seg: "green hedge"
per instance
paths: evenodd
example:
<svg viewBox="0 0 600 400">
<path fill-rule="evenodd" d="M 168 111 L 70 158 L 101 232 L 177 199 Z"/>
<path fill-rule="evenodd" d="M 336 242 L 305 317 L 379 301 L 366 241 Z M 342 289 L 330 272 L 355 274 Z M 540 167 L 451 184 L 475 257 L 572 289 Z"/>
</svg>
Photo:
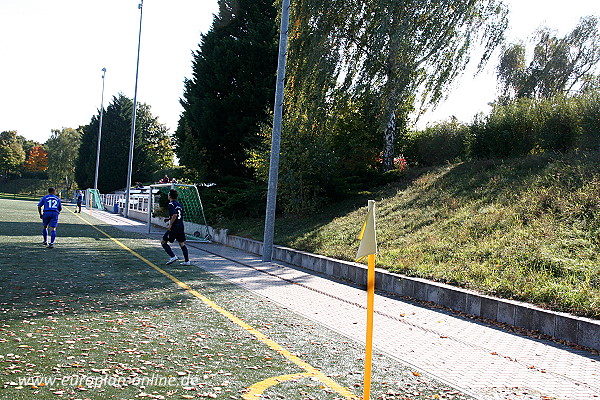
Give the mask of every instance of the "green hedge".
<svg viewBox="0 0 600 400">
<path fill-rule="evenodd" d="M 403 155 L 414 165 L 427 166 L 439 165 L 444 163 L 457 161 L 465 159 L 468 155 L 468 145 L 470 134 L 470 127 L 455 120 L 445 121 L 426 128 L 425 130 L 409 133 L 405 141 L 401 146 Z"/>
<path fill-rule="evenodd" d="M 507 104 L 496 104 L 488 115 L 478 115 L 470 125 L 461 124 L 455 120 L 438 123 L 422 131 L 411 132 L 400 144 L 403 154 L 412 165 L 432 166 L 465 159 L 486 159 L 520 157 L 548 152 L 557 152 L 564 153 L 575 150 L 600 150 L 600 91 L 586 94 L 572 97 L 560 96 L 542 100 L 524 98 L 513 101 Z"/>
</svg>

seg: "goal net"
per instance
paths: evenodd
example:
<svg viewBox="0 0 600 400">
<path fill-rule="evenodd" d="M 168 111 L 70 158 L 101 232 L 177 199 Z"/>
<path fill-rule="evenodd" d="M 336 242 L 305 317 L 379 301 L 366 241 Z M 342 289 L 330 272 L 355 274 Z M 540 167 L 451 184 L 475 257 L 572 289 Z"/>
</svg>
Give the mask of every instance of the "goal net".
<svg viewBox="0 0 600 400">
<path fill-rule="evenodd" d="M 168 194 L 171 189 L 177 190 L 178 194 L 178 200 L 181 204 L 183 208 L 185 230 L 189 240 L 208 242 L 212 239 L 207 225 L 202 202 L 196 185 L 174 184 L 160 184 L 150 185 L 148 214 L 148 232 L 152 233 L 152 224 L 162 226 L 166 226 L 164 219 L 169 217 L 168 210 Z"/>
</svg>

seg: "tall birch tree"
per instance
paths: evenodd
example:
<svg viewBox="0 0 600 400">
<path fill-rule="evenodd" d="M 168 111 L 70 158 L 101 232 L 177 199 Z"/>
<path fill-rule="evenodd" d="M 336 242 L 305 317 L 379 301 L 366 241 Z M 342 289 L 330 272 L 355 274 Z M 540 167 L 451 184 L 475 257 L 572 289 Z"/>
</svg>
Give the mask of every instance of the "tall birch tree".
<svg viewBox="0 0 600 400">
<path fill-rule="evenodd" d="M 397 128 L 406 127 L 410 110 L 434 105 L 445 96 L 452 82 L 466 67 L 475 49 L 482 49 L 478 64 L 482 68 L 502 39 L 507 25 L 507 9 L 501 0 L 403 0 L 365 0 L 357 2 L 313 0 L 299 0 L 292 25 L 290 60 L 292 75 L 287 85 L 292 93 L 307 76 L 309 83 L 317 82 L 312 95 L 327 104 L 335 86 L 359 95 L 365 92 L 377 93 L 379 113 L 377 123 L 383 138 L 383 158 L 384 170 L 393 169 L 394 143 Z M 297 107 L 295 102 L 289 106 Z M 303 56 L 294 58 L 294 54 Z"/>
<path fill-rule="evenodd" d="M 588 16 L 582 18 L 574 29 L 562 38 L 556 36 L 556 32 L 547 27 L 543 27 L 537 30 L 532 54 L 527 64 L 527 50 L 524 44 L 510 44 L 503 49 L 497 69 L 497 78 L 505 100 L 516 98 L 526 97 L 542 99 L 552 97 L 556 95 L 569 95 L 584 91 L 597 80 L 600 72 L 598 65 L 600 61 L 600 19 L 595 16 Z"/>
</svg>

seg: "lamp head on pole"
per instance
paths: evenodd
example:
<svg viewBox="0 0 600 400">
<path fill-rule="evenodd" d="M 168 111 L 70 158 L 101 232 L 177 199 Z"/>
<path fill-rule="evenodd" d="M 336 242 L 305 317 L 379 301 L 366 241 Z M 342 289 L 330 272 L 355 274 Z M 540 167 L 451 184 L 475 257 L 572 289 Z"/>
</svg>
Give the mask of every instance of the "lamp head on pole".
<svg viewBox="0 0 600 400">
<path fill-rule="evenodd" d="M 102 68 L 101 72 L 102 71 L 103 72 L 102 76 L 103 80 L 106 72 L 106 68 Z"/>
</svg>

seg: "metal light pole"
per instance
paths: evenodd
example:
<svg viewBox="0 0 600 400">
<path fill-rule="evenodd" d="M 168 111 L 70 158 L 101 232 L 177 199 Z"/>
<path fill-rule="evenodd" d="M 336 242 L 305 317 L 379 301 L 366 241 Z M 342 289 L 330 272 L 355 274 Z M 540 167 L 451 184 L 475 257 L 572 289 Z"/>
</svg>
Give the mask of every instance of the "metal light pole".
<svg viewBox="0 0 600 400">
<path fill-rule="evenodd" d="M 98 183 L 99 165 L 100 155 L 101 137 L 102 133 L 103 111 L 103 105 L 104 87 L 106 68 L 102 68 L 102 89 L 101 104 L 99 124 L 98 138 L 97 145 L 97 149 L 96 166 L 95 170 L 94 189 L 98 189 Z"/>
<path fill-rule="evenodd" d="M 137 54 L 136 73 L 134 96 L 133 105 L 131 128 L 130 144 L 128 165 L 128 169 L 126 189 L 126 199 L 124 212 L 124 216 L 128 217 L 130 198 L 130 191 L 132 175 L 133 152 L 134 148 L 135 123 L 136 121 L 137 95 L 139 65 L 142 23 L 143 7 L 143 0 L 140 0 L 138 7 L 140 10 L 140 16 Z"/>
<path fill-rule="evenodd" d="M 283 0 L 282 7 L 279 46 L 278 66 L 277 75 L 274 109 L 274 116 L 272 134 L 272 142 L 270 158 L 270 163 L 267 198 L 262 260 L 267 262 L 272 260 L 275 215 L 279 164 L 280 143 L 282 124 L 282 115 L 284 96 L 284 87 L 286 67 L 286 57 L 288 34 L 290 0 Z"/>
</svg>

